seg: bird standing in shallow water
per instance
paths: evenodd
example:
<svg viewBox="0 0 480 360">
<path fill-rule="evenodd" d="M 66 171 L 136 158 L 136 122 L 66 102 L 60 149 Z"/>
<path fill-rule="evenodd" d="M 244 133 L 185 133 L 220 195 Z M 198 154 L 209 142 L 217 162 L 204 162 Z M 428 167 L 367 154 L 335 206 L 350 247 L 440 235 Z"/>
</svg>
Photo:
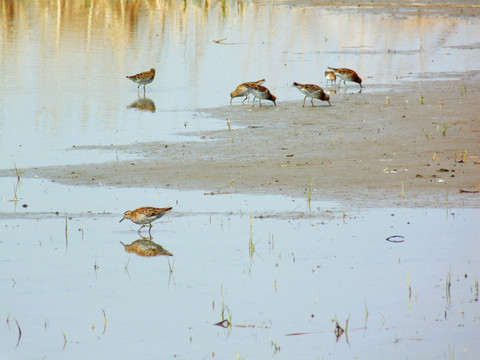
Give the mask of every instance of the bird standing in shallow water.
<svg viewBox="0 0 480 360">
<path fill-rule="evenodd" d="M 325 71 L 325 76 L 327 80 L 327 85 L 329 81 L 332 83 L 336 83 L 336 76 L 334 72 L 332 71 Z"/>
<path fill-rule="evenodd" d="M 313 101 L 314 98 L 319 99 L 323 101 L 327 101 L 330 105 L 329 95 L 325 93 L 321 87 L 317 85 L 313 84 L 303 84 L 295 82 L 292 84 L 300 91 L 307 96 L 304 97 L 303 107 L 305 107 L 305 101 L 307 97 L 311 97 L 311 101 L 312 107 L 314 106 Z"/>
<path fill-rule="evenodd" d="M 252 82 L 246 82 L 239 85 L 237 87 L 230 95 L 231 97 L 230 104 L 232 104 L 232 102 L 233 98 L 245 96 L 245 98 L 242 102 L 242 103 L 248 98 L 248 94 L 250 93 L 249 89 L 246 84 L 255 85 L 259 85 L 265 82 L 265 78 L 260 80 Z"/>
<path fill-rule="evenodd" d="M 261 85 L 251 84 L 246 83 L 245 85 L 246 85 L 249 90 L 249 92 L 253 94 L 254 98 L 253 103 L 255 100 L 255 98 L 259 98 L 260 106 L 262 106 L 261 101 L 261 99 L 268 100 L 272 101 L 276 107 L 276 98 L 269 90 L 269 89 Z"/>
<path fill-rule="evenodd" d="M 137 224 L 142 225 L 138 231 L 140 234 L 140 230 L 148 225 L 149 225 L 149 233 L 152 227 L 152 222 L 162 217 L 166 212 L 171 211 L 172 207 L 163 208 L 147 207 L 141 207 L 132 211 L 128 209 L 124 214 L 123 218 L 118 222 L 122 222 L 125 219 L 129 219 L 133 222 Z"/>
<path fill-rule="evenodd" d="M 346 86 L 346 81 L 354 82 L 359 84 L 362 89 L 362 80 L 355 71 L 347 68 L 337 68 L 327 67 L 331 70 L 344 81 L 344 85 Z"/>
<path fill-rule="evenodd" d="M 153 68 L 149 71 L 139 73 L 135 75 L 125 77 L 129 79 L 135 83 L 138 84 L 138 90 L 141 85 L 143 85 L 144 87 L 144 93 L 145 91 L 145 87 L 146 84 L 150 84 L 154 80 L 155 76 L 155 69 Z"/>
</svg>

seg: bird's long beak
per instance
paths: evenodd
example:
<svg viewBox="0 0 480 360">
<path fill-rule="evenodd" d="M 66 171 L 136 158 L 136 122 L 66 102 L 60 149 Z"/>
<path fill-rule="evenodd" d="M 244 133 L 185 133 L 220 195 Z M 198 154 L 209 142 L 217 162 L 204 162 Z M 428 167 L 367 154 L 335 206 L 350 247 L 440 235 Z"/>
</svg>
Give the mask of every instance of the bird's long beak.
<svg viewBox="0 0 480 360">
<path fill-rule="evenodd" d="M 119 223 L 123 221 L 126 217 L 124 216 L 119 222 Z"/>
</svg>

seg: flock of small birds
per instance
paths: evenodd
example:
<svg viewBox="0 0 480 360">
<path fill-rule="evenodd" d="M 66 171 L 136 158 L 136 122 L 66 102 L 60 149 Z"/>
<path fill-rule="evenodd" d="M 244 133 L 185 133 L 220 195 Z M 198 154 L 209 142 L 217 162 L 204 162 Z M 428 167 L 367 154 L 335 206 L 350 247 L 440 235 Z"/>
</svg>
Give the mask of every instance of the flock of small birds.
<svg viewBox="0 0 480 360">
<path fill-rule="evenodd" d="M 276 107 L 276 96 L 271 93 L 269 89 L 262 85 L 265 81 L 265 79 L 243 83 L 237 86 L 235 90 L 231 92 L 230 97 L 231 97 L 230 104 L 232 104 L 232 100 L 237 97 L 244 97 L 242 104 L 248 97 L 250 93 L 254 96 L 253 102 L 258 99 L 261 107 L 262 105 L 261 100 L 267 100 L 272 101 Z M 141 225 L 138 231 L 139 233 L 143 227 L 149 227 L 149 233 L 151 232 L 152 222 L 164 216 L 172 207 L 159 208 L 151 207 L 141 207 L 134 210 L 127 210 L 120 222 L 126 219 L 129 219 L 136 224 Z M 325 75 L 327 82 L 336 83 L 336 76 L 340 78 L 339 85 L 342 79 L 346 87 L 346 81 L 358 83 L 362 89 L 362 80 L 355 71 L 347 68 L 337 68 L 327 67 L 332 71 L 325 71 Z M 331 106 L 329 95 L 320 86 L 313 84 L 302 84 L 294 81 L 293 86 L 295 87 L 305 95 L 303 103 L 303 107 L 305 107 L 305 102 L 307 98 L 311 98 L 312 107 L 314 106 L 313 99 L 317 99 L 328 102 Z M 145 92 L 145 86 L 153 81 L 155 77 L 155 68 L 150 69 L 152 70 L 125 77 L 138 84 L 138 90 L 142 84 Z"/>
<path fill-rule="evenodd" d="M 271 100 L 276 107 L 276 96 L 271 93 L 270 90 L 261 84 L 265 82 L 265 79 L 261 79 L 253 82 L 246 82 L 239 85 L 237 87 L 230 95 L 231 99 L 229 104 L 232 104 L 232 100 L 237 97 L 241 97 L 245 96 L 242 103 L 247 99 L 250 93 L 254 96 L 253 102 L 258 99 L 261 107 L 262 105 L 261 100 Z M 330 71 L 325 71 L 325 75 L 327 82 L 336 83 L 336 76 L 340 78 L 339 85 L 342 79 L 346 87 L 346 81 L 358 83 L 362 89 L 362 80 L 355 71 L 347 68 L 335 68 L 329 67 Z M 303 106 L 305 108 L 305 102 L 307 98 L 311 98 L 312 107 L 314 106 L 313 99 L 317 99 L 328 102 L 331 106 L 329 95 L 318 85 L 312 84 L 302 84 L 294 81 L 293 86 L 295 87 L 305 95 Z"/>
</svg>

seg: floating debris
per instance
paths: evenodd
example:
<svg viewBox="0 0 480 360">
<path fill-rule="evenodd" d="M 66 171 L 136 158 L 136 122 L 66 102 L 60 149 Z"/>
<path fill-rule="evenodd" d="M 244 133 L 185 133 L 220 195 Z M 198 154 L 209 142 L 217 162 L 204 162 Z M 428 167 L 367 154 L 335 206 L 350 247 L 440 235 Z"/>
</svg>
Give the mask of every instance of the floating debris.
<svg viewBox="0 0 480 360">
<path fill-rule="evenodd" d="M 400 243 L 406 241 L 402 239 L 404 239 L 404 236 L 397 235 L 393 235 L 386 238 L 386 242 L 387 241 L 395 243 Z"/>
</svg>

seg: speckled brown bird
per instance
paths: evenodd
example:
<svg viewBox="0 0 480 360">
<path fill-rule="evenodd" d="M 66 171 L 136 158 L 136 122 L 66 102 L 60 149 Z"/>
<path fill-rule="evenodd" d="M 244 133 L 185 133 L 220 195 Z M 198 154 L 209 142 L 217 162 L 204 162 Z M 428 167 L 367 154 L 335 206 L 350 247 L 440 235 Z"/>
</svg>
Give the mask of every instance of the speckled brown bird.
<svg viewBox="0 0 480 360">
<path fill-rule="evenodd" d="M 272 95 L 269 89 L 261 85 L 251 84 L 246 83 L 246 85 L 249 90 L 250 93 L 254 95 L 254 99 L 253 102 L 255 101 L 255 97 L 259 99 L 260 106 L 262 106 L 261 99 L 272 101 L 276 107 L 276 96 Z"/>
<path fill-rule="evenodd" d="M 343 80 L 345 87 L 346 85 L 346 81 L 354 82 L 359 84 L 362 89 L 362 80 L 355 71 L 347 68 L 337 68 L 327 67 L 331 70 L 335 72 L 335 74 Z"/>
<path fill-rule="evenodd" d="M 259 85 L 265 82 L 265 78 L 260 80 L 252 82 L 246 82 L 241 84 L 237 86 L 235 90 L 231 92 L 230 97 L 231 97 L 230 104 L 232 104 L 232 102 L 233 98 L 245 96 L 245 97 L 242 102 L 243 103 L 248 98 L 248 94 L 250 93 L 249 89 L 247 86 L 247 84 L 255 85 Z"/>
<path fill-rule="evenodd" d="M 157 256 L 161 255 L 172 256 L 174 255 L 161 246 L 162 245 L 157 244 L 149 239 L 139 239 L 130 244 L 124 244 L 122 241 L 121 243 L 124 247 L 126 252 L 131 253 L 135 252 L 137 255 L 147 257 Z"/>
<path fill-rule="evenodd" d="M 317 85 L 313 84 L 303 84 L 295 82 L 292 84 L 300 91 L 307 96 L 304 97 L 303 107 L 305 107 L 305 101 L 307 97 L 311 97 L 311 101 L 312 107 L 314 106 L 313 101 L 314 98 L 319 100 L 326 101 L 330 104 L 329 95 L 325 93 L 321 87 Z"/>
<path fill-rule="evenodd" d="M 171 211 L 172 207 L 161 208 L 149 207 L 141 207 L 132 211 L 128 209 L 124 214 L 123 218 L 118 222 L 122 222 L 125 219 L 129 219 L 136 224 L 143 225 L 139 228 L 138 233 L 144 227 L 149 226 L 149 232 L 152 227 L 152 222 L 164 216 L 166 212 Z"/>
<path fill-rule="evenodd" d="M 155 69 L 153 68 L 149 71 L 139 73 L 135 75 L 125 77 L 129 79 L 135 83 L 138 84 L 138 90 L 141 85 L 145 86 L 143 87 L 145 92 L 145 87 L 146 84 L 150 84 L 154 80 L 155 76 Z"/>
<path fill-rule="evenodd" d="M 330 80 L 330 83 L 336 83 L 336 76 L 334 72 L 332 71 L 325 71 L 325 76 L 327 80 L 327 85 Z"/>
</svg>

